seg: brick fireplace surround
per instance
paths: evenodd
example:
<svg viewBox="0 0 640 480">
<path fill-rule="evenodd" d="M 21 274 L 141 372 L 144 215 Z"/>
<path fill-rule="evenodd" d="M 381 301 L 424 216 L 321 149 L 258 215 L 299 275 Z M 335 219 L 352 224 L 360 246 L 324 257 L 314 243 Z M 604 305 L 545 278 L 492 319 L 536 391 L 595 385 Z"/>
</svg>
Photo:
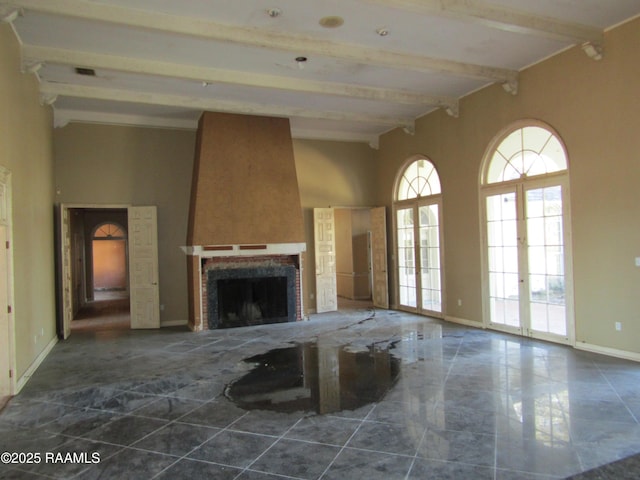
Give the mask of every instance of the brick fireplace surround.
<svg viewBox="0 0 640 480">
<path fill-rule="evenodd" d="M 295 273 L 292 304 L 295 305 L 295 313 L 290 315 L 291 321 L 299 321 L 303 318 L 302 289 L 302 252 L 307 248 L 305 244 L 274 244 L 270 245 L 238 245 L 189 247 L 186 252 L 190 259 L 189 275 L 191 279 L 190 285 L 194 292 L 191 317 L 194 321 L 189 323 L 189 327 L 194 331 L 200 331 L 215 328 L 216 319 L 209 318 L 209 273 L 214 271 L 219 275 L 225 275 L 221 272 L 229 272 L 229 276 L 233 276 L 233 271 L 239 271 L 249 269 L 263 269 L 290 267 L 294 269 Z"/>
</svg>

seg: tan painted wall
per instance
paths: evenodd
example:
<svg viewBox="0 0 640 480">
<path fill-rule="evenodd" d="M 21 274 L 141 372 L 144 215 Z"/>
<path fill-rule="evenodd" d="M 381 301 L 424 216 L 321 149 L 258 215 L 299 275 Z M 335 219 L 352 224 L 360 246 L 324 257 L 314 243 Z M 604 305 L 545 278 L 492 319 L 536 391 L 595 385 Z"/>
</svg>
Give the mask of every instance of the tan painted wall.
<svg viewBox="0 0 640 480">
<path fill-rule="evenodd" d="M 21 74 L 19 47 L 9 25 L 0 23 L 0 164 L 12 172 L 13 228 L 13 254 L 15 299 L 14 310 L 17 378 L 21 377 L 38 356 L 55 337 L 55 314 L 53 212 L 53 154 L 51 133 L 52 129 L 52 109 L 39 104 L 38 83 L 33 76 Z"/>
<path fill-rule="evenodd" d="M 161 312 L 161 322 L 187 321 L 187 292 L 186 257 L 180 247 L 186 245 L 186 236 L 195 139 L 195 131 L 141 128 L 84 124 L 70 124 L 54 131 L 55 157 L 55 183 L 58 190 L 57 202 L 75 204 L 157 205 L 158 213 L 159 271 Z"/>
<path fill-rule="evenodd" d="M 186 257 L 178 247 L 186 244 L 187 223 L 196 132 L 83 124 L 71 124 L 63 128 L 54 130 L 56 185 L 60 192 L 57 202 L 87 204 L 158 204 L 160 255 L 160 302 L 166 306 L 160 317 L 163 322 L 186 320 L 188 316 Z M 315 299 L 309 299 L 310 294 L 315 292 L 315 278 L 313 256 L 313 227 L 311 207 L 331 205 L 371 205 L 375 197 L 375 151 L 363 144 L 300 140 L 293 140 L 294 155 L 302 205 L 304 209 L 305 237 L 309 254 L 305 255 L 304 276 L 305 307 L 315 308 Z"/>
<path fill-rule="evenodd" d="M 336 271 L 339 273 L 352 273 L 353 269 L 352 218 L 352 213 L 350 209 L 338 208 L 334 210 L 334 216 L 336 235 L 335 234 L 336 244 Z"/>
<path fill-rule="evenodd" d="M 370 289 L 368 255 L 368 237 L 367 233 L 370 229 L 370 209 L 348 208 L 335 208 L 335 215 L 337 293 L 339 297 L 354 299 L 363 299 L 370 298 Z"/>
<path fill-rule="evenodd" d="M 307 253 L 304 261 L 303 284 L 305 309 L 315 310 L 315 270 L 313 236 L 313 207 L 375 206 L 377 195 L 376 159 L 379 152 L 362 143 L 339 142 L 312 140 L 294 140 L 293 145 L 305 225 L 305 236 L 307 244 Z"/>
<path fill-rule="evenodd" d="M 447 301 L 446 312 L 451 316 L 481 323 L 481 257 L 478 194 L 479 173 L 485 149 L 496 134 L 516 120 L 530 118 L 539 119 L 551 125 L 561 136 L 569 153 L 577 342 L 626 351 L 640 353 L 640 268 L 634 266 L 634 258 L 640 255 L 640 226 L 637 209 L 640 203 L 640 39 L 640 18 L 605 33 L 605 58 L 598 62 L 590 59 L 577 47 L 522 71 L 518 96 L 507 95 L 497 84 L 471 95 L 460 102 L 460 118 L 451 118 L 439 110 L 418 120 L 414 137 L 397 130 L 382 137 L 378 174 L 380 195 L 377 201 L 389 205 L 394 180 L 401 165 L 409 156 L 418 153 L 427 155 L 437 167 L 442 180 Z M 623 332 L 614 331 L 614 321 L 622 321 Z M 460 308 L 456 303 L 458 297 L 464 301 Z"/>
</svg>

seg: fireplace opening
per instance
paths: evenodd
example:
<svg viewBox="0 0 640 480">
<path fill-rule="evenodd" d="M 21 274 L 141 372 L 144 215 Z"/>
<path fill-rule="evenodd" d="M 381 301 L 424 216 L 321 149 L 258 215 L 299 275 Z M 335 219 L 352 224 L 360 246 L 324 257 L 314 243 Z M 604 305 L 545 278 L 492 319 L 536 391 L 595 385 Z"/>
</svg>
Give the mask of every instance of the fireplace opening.
<svg viewBox="0 0 640 480">
<path fill-rule="evenodd" d="M 287 299 L 287 277 L 266 277 L 264 278 L 229 279 L 218 280 L 218 311 L 219 323 L 218 328 L 228 328 L 232 327 L 284 322 L 288 322 Z"/>
<path fill-rule="evenodd" d="M 292 265 L 284 266 L 260 266 L 252 268 L 236 268 L 212 269 L 207 271 L 207 309 L 208 325 L 210 329 L 240 327 L 274 323 L 293 322 L 297 320 L 297 309 L 296 268 Z"/>
</svg>

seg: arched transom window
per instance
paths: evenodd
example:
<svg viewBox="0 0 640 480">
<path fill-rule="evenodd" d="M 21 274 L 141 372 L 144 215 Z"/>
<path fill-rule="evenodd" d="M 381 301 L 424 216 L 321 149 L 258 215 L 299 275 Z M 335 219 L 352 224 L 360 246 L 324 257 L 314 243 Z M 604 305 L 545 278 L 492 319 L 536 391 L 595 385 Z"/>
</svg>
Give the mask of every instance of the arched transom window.
<svg viewBox="0 0 640 480">
<path fill-rule="evenodd" d="M 400 201 L 433 195 L 440 194 L 441 192 L 440 180 L 434 166 L 429 160 L 423 159 L 418 159 L 410 164 L 404 171 L 399 181 L 395 200 Z"/>
<path fill-rule="evenodd" d="M 566 170 L 567 166 L 566 154 L 560 141 L 554 133 L 545 128 L 538 126 L 527 126 L 515 130 L 506 136 L 494 151 L 489 162 L 484 183 L 489 184 L 497 183 Z"/>
<path fill-rule="evenodd" d="M 125 233 L 121 227 L 114 223 L 104 223 L 96 228 L 94 235 L 94 239 L 107 239 L 124 238 L 126 237 Z"/>
</svg>

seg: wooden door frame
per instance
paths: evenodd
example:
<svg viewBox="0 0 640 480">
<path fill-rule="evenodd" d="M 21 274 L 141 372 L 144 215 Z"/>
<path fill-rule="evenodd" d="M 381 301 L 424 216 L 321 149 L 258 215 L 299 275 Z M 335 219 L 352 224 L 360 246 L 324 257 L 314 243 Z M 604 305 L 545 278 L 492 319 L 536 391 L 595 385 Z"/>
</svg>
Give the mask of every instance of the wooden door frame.
<svg viewBox="0 0 640 480">
<path fill-rule="evenodd" d="M 312 212 L 318 209 L 329 209 L 333 210 L 335 215 L 335 210 L 349 210 L 353 211 L 360 210 L 372 212 L 372 211 L 380 208 L 384 209 L 385 215 L 385 242 L 386 256 L 388 259 L 388 248 L 389 244 L 388 233 L 388 222 L 386 222 L 386 207 L 382 206 L 375 207 L 369 206 L 331 206 L 329 207 L 316 207 L 312 208 Z M 389 264 L 387 260 L 385 272 L 387 276 L 387 302 L 386 306 L 378 307 L 380 308 L 389 309 L 390 303 L 388 269 Z M 369 279 L 371 296 L 371 300 L 375 307 L 373 288 L 374 290 L 373 274 L 372 270 L 369 275 Z M 313 237 L 314 241 L 314 260 L 317 255 L 315 240 L 316 240 L 315 233 L 315 214 L 313 221 L 314 233 Z M 313 313 L 317 313 L 318 286 L 316 282 L 315 289 L 316 308 Z M 371 233 L 371 225 L 369 225 L 369 233 Z M 370 260 L 369 264 L 372 264 L 373 260 Z M 368 253 L 372 256 L 372 251 Z"/>
<path fill-rule="evenodd" d="M 58 337 L 62 339 L 67 338 L 70 331 L 71 321 L 74 319 L 69 317 L 64 307 L 64 296 L 66 291 L 73 292 L 73 286 L 68 283 L 68 277 L 65 273 L 67 266 L 64 261 L 65 255 L 64 230 L 64 224 L 65 212 L 68 216 L 69 210 L 76 209 L 117 209 L 128 210 L 131 204 L 109 204 L 77 203 L 59 203 L 59 217 L 57 223 L 58 230 L 57 235 L 57 239 L 58 247 L 56 253 L 59 268 L 57 273 L 59 281 L 58 298 L 58 314 L 60 318 L 57 325 Z"/>
<path fill-rule="evenodd" d="M 8 354 L 9 372 L 0 372 L 2 380 L 2 387 L 0 391 L 5 391 L 10 395 L 14 395 L 17 390 L 16 357 L 15 330 L 15 318 L 12 307 L 14 304 L 14 280 L 13 257 L 12 200 L 12 179 L 11 172 L 4 167 L 0 166 L 0 223 L 6 227 L 6 245 L 7 265 L 6 269 L 7 279 L 7 330 L 6 345 L 3 341 L 0 345 Z M 4 334 L 0 334 L 0 338 L 4 338 Z"/>
</svg>

